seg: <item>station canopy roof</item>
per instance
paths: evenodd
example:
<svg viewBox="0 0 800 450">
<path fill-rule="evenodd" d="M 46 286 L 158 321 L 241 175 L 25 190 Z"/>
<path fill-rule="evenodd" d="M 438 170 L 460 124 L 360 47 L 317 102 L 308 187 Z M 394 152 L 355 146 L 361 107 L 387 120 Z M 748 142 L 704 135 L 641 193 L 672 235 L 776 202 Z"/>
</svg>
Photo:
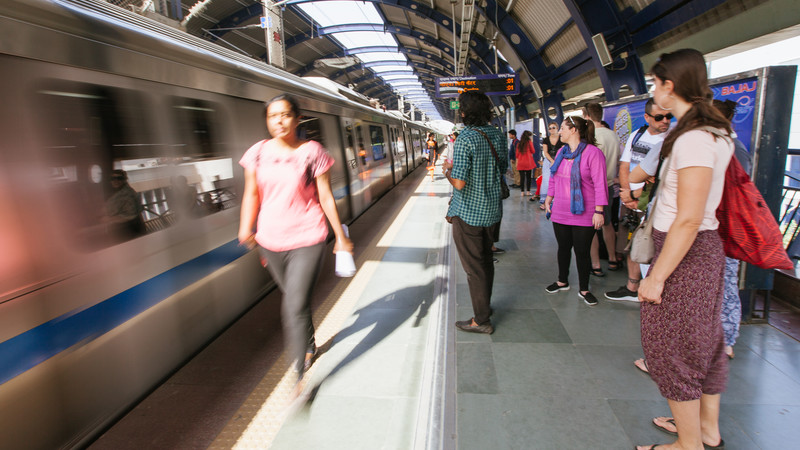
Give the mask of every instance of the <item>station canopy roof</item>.
<svg viewBox="0 0 800 450">
<path fill-rule="evenodd" d="M 275 2 L 283 9 L 283 38 L 286 50 L 286 70 L 297 75 L 329 79 L 379 101 L 390 109 L 398 109 L 400 95 L 404 96 L 406 105 L 413 104 L 432 120 L 453 118 L 448 99 L 435 98 L 435 79 L 442 76 L 517 73 L 521 88 L 520 95 L 493 97 L 499 113 L 512 106 L 524 117 L 540 108 L 539 96 L 557 96 L 566 108 L 590 101 L 603 101 L 646 92 L 645 72 L 662 52 L 690 46 L 708 54 L 787 25 L 758 19 L 762 8 L 785 3 L 791 6 L 791 0 L 482 0 L 377 0 L 327 1 L 291 0 Z M 265 31 L 257 26 L 265 12 L 260 0 L 182 0 L 182 27 L 190 33 L 266 61 Z M 736 20 L 748 24 L 746 29 L 736 27 Z"/>
</svg>

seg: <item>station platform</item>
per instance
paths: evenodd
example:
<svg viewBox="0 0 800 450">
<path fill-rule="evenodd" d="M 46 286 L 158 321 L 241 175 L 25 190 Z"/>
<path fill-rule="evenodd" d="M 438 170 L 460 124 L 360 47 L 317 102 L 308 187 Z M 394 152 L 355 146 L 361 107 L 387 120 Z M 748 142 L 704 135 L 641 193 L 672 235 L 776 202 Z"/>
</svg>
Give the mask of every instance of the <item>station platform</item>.
<svg viewBox="0 0 800 450">
<path fill-rule="evenodd" d="M 439 173 L 431 177 L 423 167 L 412 174 L 351 225 L 358 271 L 354 278 L 342 279 L 333 276 L 333 257 L 327 258 L 315 295 L 314 321 L 320 353 L 308 375 L 305 396 L 299 401 L 291 401 L 294 377 L 284 356 L 278 310 L 281 292 L 273 291 L 91 445 L 92 449 L 242 448 L 305 449 L 498 449 L 631 448 L 636 444 L 670 443 L 673 439 L 650 424 L 651 417 L 669 415 L 667 404 L 648 375 L 636 369 L 631 362 L 641 356 L 638 303 L 608 301 L 601 295 L 625 283 L 625 272 L 607 272 L 604 278 L 591 277 L 591 290 L 601 301 L 596 307 L 586 306 L 574 289 L 549 295 L 543 289 L 556 278 L 556 245 L 551 225 L 536 204 L 514 190 L 505 203 L 499 246 L 507 252 L 497 256 L 493 300 L 495 334 L 479 335 L 456 331 L 453 322 L 473 316 L 466 281 L 452 242 L 451 229 L 444 219 L 451 188 Z M 728 449 L 794 448 L 800 438 L 800 343 L 770 325 L 743 325 L 731 364 L 728 390 L 722 397 L 721 430 Z M 573 263 L 570 284 L 578 285 Z"/>
</svg>

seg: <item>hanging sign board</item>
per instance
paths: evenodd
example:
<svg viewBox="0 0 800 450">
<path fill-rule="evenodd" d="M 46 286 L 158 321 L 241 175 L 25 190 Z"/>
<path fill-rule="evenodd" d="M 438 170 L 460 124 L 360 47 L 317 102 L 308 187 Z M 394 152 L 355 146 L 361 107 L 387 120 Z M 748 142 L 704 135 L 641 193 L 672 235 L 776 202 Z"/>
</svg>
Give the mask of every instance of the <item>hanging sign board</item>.
<svg viewBox="0 0 800 450">
<path fill-rule="evenodd" d="M 466 91 L 478 91 L 490 96 L 495 95 L 513 95 L 519 93 L 519 87 L 518 80 L 515 74 L 492 74 L 488 75 L 466 76 L 436 78 L 436 98 L 456 97 Z"/>
<path fill-rule="evenodd" d="M 267 50 L 267 58 L 269 63 L 275 67 L 282 68 L 286 68 L 285 57 L 285 51 L 282 10 L 281 7 L 273 6 L 274 1 L 270 0 L 263 0 L 264 16 L 261 21 L 261 27 L 265 29 L 265 38 Z"/>
</svg>

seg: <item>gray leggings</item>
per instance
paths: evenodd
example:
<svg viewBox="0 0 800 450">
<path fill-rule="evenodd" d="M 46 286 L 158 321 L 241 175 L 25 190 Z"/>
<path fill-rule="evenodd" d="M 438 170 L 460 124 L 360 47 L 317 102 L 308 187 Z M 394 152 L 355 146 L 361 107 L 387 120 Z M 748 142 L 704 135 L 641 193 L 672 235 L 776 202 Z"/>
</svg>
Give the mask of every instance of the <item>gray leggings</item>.
<svg viewBox="0 0 800 450">
<path fill-rule="evenodd" d="M 311 299 L 314 286 L 320 270 L 325 241 L 315 245 L 279 252 L 274 252 L 259 246 L 261 254 L 267 262 L 267 268 L 284 295 L 281 310 L 285 342 L 287 343 L 290 361 L 294 361 L 296 369 L 301 374 L 303 370 L 305 353 L 315 347 L 314 330 L 311 313 Z"/>
</svg>

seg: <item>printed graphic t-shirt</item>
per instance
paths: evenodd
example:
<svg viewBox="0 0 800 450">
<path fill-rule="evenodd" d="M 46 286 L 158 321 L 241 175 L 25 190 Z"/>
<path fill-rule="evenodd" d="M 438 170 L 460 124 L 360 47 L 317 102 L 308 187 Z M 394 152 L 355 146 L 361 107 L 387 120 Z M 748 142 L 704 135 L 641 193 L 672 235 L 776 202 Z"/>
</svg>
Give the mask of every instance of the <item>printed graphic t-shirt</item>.
<svg viewBox="0 0 800 450">
<path fill-rule="evenodd" d="M 666 133 L 654 135 L 646 130 L 631 149 L 631 145 L 635 132 L 630 135 L 620 158 L 620 162 L 628 162 L 630 165 L 629 170 L 633 171 L 645 158 L 651 151 L 660 152 Z M 643 187 L 645 183 L 630 183 L 630 189 L 633 191 Z"/>
<path fill-rule="evenodd" d="M 315 178 L 329 170 L 334 165 L 334 160 L 317 141 L 308 141 L 290 153 L 284 153 L 276 149 L 269 139 L 257 143 L 247 150 L 239 163 L 247 170 L 256 170 L 260 200 L 260 207 L 255 238 L 258 244 L 271 251 L 283 251 L 315 245 L 325 240 L 328 233 L 327 223 L 318 198 Z"/>
</svg>

